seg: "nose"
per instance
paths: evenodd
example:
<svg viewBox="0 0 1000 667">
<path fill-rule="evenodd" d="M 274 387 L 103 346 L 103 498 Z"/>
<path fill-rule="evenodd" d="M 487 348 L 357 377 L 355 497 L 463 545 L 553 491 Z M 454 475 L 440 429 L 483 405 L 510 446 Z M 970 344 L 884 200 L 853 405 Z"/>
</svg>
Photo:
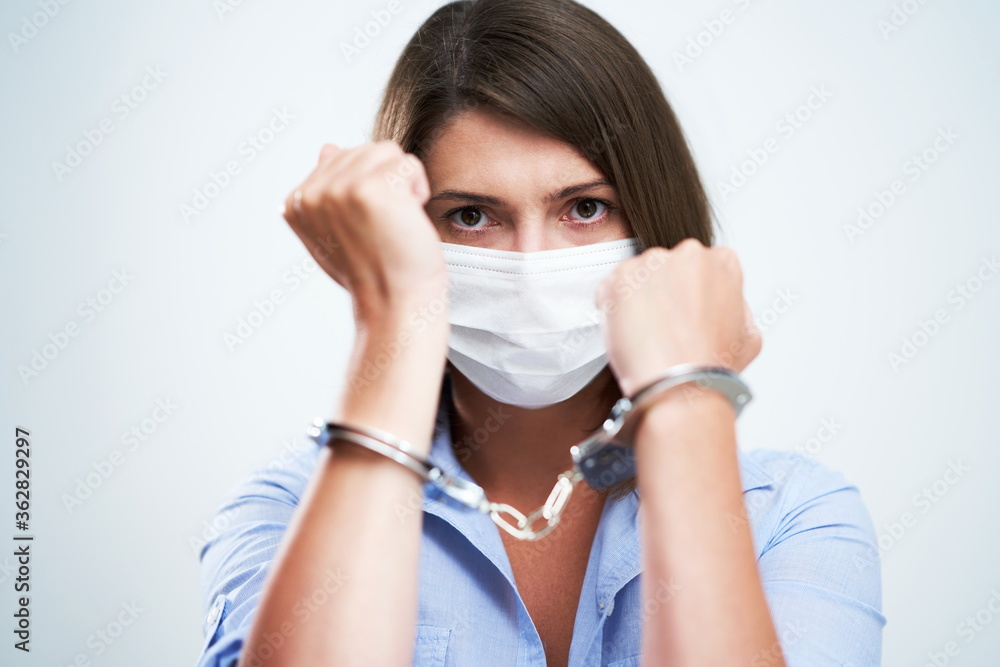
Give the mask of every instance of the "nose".
<svg viewBox="0 0 1000 667">
<path fill-rule="evenodd" d="M 552 225 L 546 223 L 545 217 L 537 213 L 517 221 L 513 235 L 511 250 L 524 253 L 567 247 L 566 241 L 557 234 Z"/>
</svg>

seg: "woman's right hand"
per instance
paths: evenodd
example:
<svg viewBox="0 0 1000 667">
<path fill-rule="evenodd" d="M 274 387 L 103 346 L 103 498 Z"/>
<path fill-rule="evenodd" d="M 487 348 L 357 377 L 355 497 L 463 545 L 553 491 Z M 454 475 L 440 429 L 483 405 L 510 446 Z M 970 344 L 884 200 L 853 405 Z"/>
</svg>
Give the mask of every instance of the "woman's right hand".
<svg viewBox="0 0 1000 667">
<path fill-rule="evenodd" d="M 447 299 L 446 266 L 438 234 L 422 207 L 430 195 L 423 164 L 387 141 L 345 150 L 326 144 L 315 169 L 300 186 L 301 204 L 295 205 L 295 191 L 286 202 L 285 218 L 324 270 L 353 295 L 358 333 L 332 421 L 380 429 L 410 442 L 414 450 L 425 457 L 430 451 L 446 361 L 448 323 L 443 309 L 429 308 L 432 320 L 424 327 L 412 317 L 438 298 Z M 403 466 L 354 443 L 342 441 L 320 452 L 305 490 L 276 551 L 239 660 L 240 665 L 410 665 L 413 661 L 418 606 L 422 481 Z M 289 621 L 300 614 L 302 603 L 322 591 L 333 591 L 332 582 L 338 589 L 293 626 Z M 347 572 L 346 586 L 332 581 Z M 253 609 L 253 600 L 242 608 Z"/>
<path fill-rule="evenodd" d="M 394 141 L 381 141 L 346 149 L 330 144 L 323 145 L 316 168 L 287 198 L 284 217 L 325 272 L 352 294 L 357 327 L 365 327 L 389 314 L 399 314 L 399 309 L 411 309 L 443 294 L 447 287 L 447 273 L 438 233 L 425 212 L 424 205 L 430 197 L 430 188 L 423 164 L 415 155 L 406 153 Z"/>
</svg>

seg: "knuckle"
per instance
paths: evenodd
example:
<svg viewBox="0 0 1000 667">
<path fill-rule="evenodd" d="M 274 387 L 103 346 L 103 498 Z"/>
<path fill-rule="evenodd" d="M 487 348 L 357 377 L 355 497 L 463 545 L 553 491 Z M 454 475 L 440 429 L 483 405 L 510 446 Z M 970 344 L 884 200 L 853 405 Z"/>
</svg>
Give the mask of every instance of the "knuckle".
<svg viewBox="0 0 1000 667">
<path fill-rule="evenodd" d="M 402 156 L 404 154 L 400 145 L 393 140 L 381 140 L 371 144 L 370 149 L 373 153 L 380 155 L 388 155 L 386 156 L 398 155 Z"/>
<path fill-rule="evenodd" d="M 300 206 L 302 211 L 307 213 L 318 208 L 321 201 L 322 191 L 312 187 L 308 188 L 302 188 L 301 191 Z"/>
<path fill-rule="evenodd" d="M 323 143 L 319 152 L 319 160 L 321 163 L 325 161 L 330 160 L 343 150 L 335 144 L 329 143 Z"/>
<path fill-rule="evenodd" d="M 727 247 L 721 256 L 726 265 L 738 273 L 741 273 L 741 267 L 738 255 L 735 251 Z"/>
<path fill-rule="evenodd" d="M 343 179 L 339 178 L 327 184 L 323 189 L 323 195 L 329 202 L 344 202 L 348 197 L 349 188 L 351 184 Z"/>
<path fill-rule="evenodd" d="M 353 182 L 350 186 L 347 193 L 349 200 L 355 203 L 371 201 L 377 197 L 381 189 L 381 185 L 378 178 L 365 177 Z"/>
<path fill-rule="evenodd" d="M 413 169 L 422 174 L 426 174 L 425 166 L 422 160 L 414 154 L 410 153 L 406 153 L 400 158 Z"/>
<path fill-rule="evenodd" d="M 648 257 L 657 258 L 664 258 L 669 254 L 669 250 L 661 246 L 652 246 L 647 248 L 640 254 Z"/>
<path fill-rule="evenodd" d="M 681 252 L 692 252 L 698 249 L 704 249 L 703 245 L 697 238 L 691 237 L 687 237 L 674 246 L 674 249 Z"/>
</svg>

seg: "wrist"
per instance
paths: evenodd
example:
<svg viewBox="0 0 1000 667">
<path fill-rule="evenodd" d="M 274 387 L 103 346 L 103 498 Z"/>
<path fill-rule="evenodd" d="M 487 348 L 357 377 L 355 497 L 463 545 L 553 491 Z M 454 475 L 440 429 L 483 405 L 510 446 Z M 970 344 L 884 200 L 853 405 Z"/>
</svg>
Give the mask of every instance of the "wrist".
<svg viewBox="0 0 1000 667">
<path fill-rule="evenodd" d="M 396 331 L 409 330 L 415 334 L 426 330 L 447 329 L 449 292 L 447 285 L 435 282 L 419 289 L 403 289 L 386 287 L 378 299 L 366 298 L 354 294 L 353 307 L 356 327 L 359 332 L 376 331 Z"/>
<path fill-rule="evenodd" d="M 359 355 L 373 355 L 388 354 L 395 357 L 415 347 L 426 353 L 428 348 L 446 348 L 449 329 L 447 299 L 447 290 L 434 292 L 430 291 L 419 294 L 412 292 L 392 297 L 376 308 L 355 303 L 355 318 L 357 337 L 355 341 L 355 347 Z"/>
<path fill-rule="evenodd" d="M 432 430 L 447 358 L 449 326 L 444 312 L 428 318 L 411 308 L 395 310 L 365 327 L 359 327 L 350 359 L 344 389 L 339 401 L 338 418 L 353 424 L 379 428 L 409 441 L 425 454 L 429 449 L 428 437 Z"/>
<path fill-rule="evenodd" d="M 359 330 L 355 340 L 347 371 L 352 388 L 378 387 L 380 391 L 398 391 L 403 394 L 412 396 L 414 391 L 422 391 L 433 385 L 437 386 L 444 372 L 448 347 L 448 335 L 447 322 L 442 326 L 434 324 L 423 327 L 416 327 L 411 324 L 394 322 L 387 319 L 375 327 Z"/>
<path fill-rule="evenodd" d="M 643 441 L 650 440 L 672 442 L 681 441 L 673 436 L 691 425 L 731 425 L 734 429 L 737 415 L 729 399 L 719 391 L 699 386 L 695 383 L 687 383 L 666 390 L 647 408 L 640 421 L 636 434 L 635 445 L 638 449 Z"/>
</svg>

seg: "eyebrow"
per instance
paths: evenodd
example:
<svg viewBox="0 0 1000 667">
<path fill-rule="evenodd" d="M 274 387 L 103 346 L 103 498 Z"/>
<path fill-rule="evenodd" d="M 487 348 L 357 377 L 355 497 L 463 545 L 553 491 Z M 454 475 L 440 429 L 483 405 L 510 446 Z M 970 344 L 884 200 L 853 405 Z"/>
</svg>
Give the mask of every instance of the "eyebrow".
<svg viewBox="0 0 1000 667">
<path fill-rule="evenodd" d="M 444 190 L 429 199 L 427 203 L 440 200 L 460 200 L 502 208 L 508 207 L 508 203 L 501 199 L 487 195 L 457 190 Z M 612 187 L 611 183 L 602 179 L 596 181 L 570 186 L 550 194 L 544 199 L 544 203 L 550 203 L 567 198 L 584 191 L 601 186 Z"/>
</svg>

